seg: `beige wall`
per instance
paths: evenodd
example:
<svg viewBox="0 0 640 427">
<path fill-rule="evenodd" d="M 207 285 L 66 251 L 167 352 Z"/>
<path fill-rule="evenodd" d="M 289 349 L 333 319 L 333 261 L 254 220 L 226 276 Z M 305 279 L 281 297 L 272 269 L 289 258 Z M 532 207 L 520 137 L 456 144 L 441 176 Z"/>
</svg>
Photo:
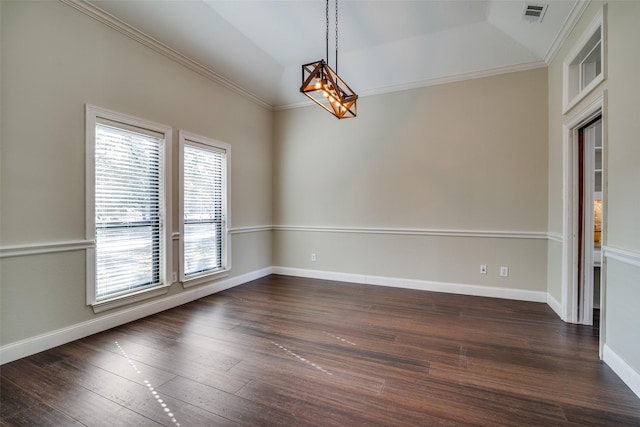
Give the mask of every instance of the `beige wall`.
<svg viewBox="0 0 640 427">
<path fill-rule="evenodd" d="M 606 344 L 634 369 L 640 379 L 640 341 L 638 332 L 640 328 L 640 310 L 637 305 L 640 300 L 640 175 L 640 115 L 638 105 L 640 97 L 640 86 L 637 81 L 640 68 L 640 56 L 637 51 L 640 38 L 640 2 L 611 2 L 608 6 L 609 27 L 608 138 L 608 179 L 607 228 L 606 245 L 610 247 L 625 250 L 634 255 L 637 265 L 611 260 L 607 261 L 606 294 L 607 323 L 606 328 Z"/>
<path fill-rule="evenodd" d="M 562 60 L 571 48 L 566 42 L 548 68 L 548 153 L 548 232 L 560 239 L 563 232 L 563 162 L 562 139 Z M 547 285 L 549 294 L 558 304 L 562 304 L 562 253 L 563 245 L 561 241 L 549 240 L 548 245 Z M 582 24 L 572 32 L 569 38 L 570 42 L 578 37 L 582 32 L 581 28 L 587 25 L 589 21 L 585 23 L 583 18 Z"/>
<path fill-rule="evenodd" d="M 605 81 L 595 90 L 588 95 L 565 115 L 563 111 L 563 62 L 592 21 L 595 15 L 602 7 L 602 2 L 594 1 L 589 5 L 548 68 L 548 139 L 549 149 L 548 168 L 548 230 L 551 235 L 561 238 L 563 234 L 563 178 L 564 174 L 563 145 L 563 124 L 571 119 L 576 113 L 581 111 L 606 89 L 609 82 Z M 549 240 L 549 260 L 547 281 L 550 295 L 558 302 L 562 302 L 562 242 Z"/>
<path fill-rule="evenodd" d="M 279 111 L 275 118 L 274 219 L 282 228 L 275 239 L 274 263 L 280 266 L 435 281 L 546 291 L 546 240 L 534 239 L 420 235 L 420 231 L 537 232 L 545 234 L 547 226 L 547 69 L 539 69 L 359 99 L 357 119 L 339 121 L 316 107 Z M 419 235 L 371 234 L 361 229 L 410 229 Z M 350 234 L 304 230 L 310 227 L 345 227 Z M 498 278 L 499 265 L 511 266 L 509 278 Z M 479 264 L 488 264 L 489 275 L 479 275 Z M 319 260 L 312 264 L 308 262 L 313 251 Z"/>
<path fill-rule="evenodd" d="M 640 2 L 613 1 L 607 4 L 608 18 L 608 77 L 595 90 L 565 115 L 562 114 L 562 62 L 590 23 L 597 12 L 602 8 L 603 2 L 592 2 L 587 9 L 549 68 L 549 191 L 549 232 L 555 234 L 562 234 L 563 208 L 563 176 L 562 125 L 570 120 L 596 97 L 607 91 L 605 111 L 606 153 L 606 203 L 604 244 L 606 254 L 608 248 L 625 250 L 631 261 L 623 261 L 606 258 L 605 303 L 604 312 L 606 316 L 605 344 L 638 373 L 640 373 L 640 342 L 637 338 L 640 327 L 640 312 L 636 303 L 640 297 L 640 269 L 637 265 L 640 261 L 640 193 L 637 188 L 640 181 L 640 123 L 637 102 L 640 97 L 640 85 L 636 82 L 640 65 L 637 43 L 640 38 L 640 28 L 637 24 L 640 14 Z M 550 242 L 548 277 L 548 291 L 560 302 L 562 265 L 562 243 Z"/>
<path fill-rule="evenodd" d="M 640 28 L 637 23 L 640 18 L 640 2 L 613 2 L 608 6 L 609 14 L 609 99 L 608 200 L 608 228 L 607 245 L 640 253 L 640 192 L 638 188 L 640 181 L 640 111 L 638 104 L 640 97 L 640 84 L 638 84 L 638 70 L 640 70 L 640 56 L 638 52 L 638 40 L 640 40 Z"/>
<path fill-rule="evenodd" d="M 11 2 L 1 1 L 2 64 L 1 243 L 2 247 L 84 240 L 85 176 L 84 104 L 88 103 L 173 127 L 173 230 L 178 232 L 177 219 L 178 170 L 177 131 L 182 129 L 229 143 L 232 147 L 231 222 L 232 228 L 271 225 L 271 133 L 272 113 L 60 2 Z M 1 341 L 3 345 L 96 318 L 91 309 L 85 305 L 85 253 L 80 251 L 5 258 L 1 259 Z M 233 266 L 231 277 L 271 266 L 271 232 L 232 234 Z M 182 292 L 181 284 L 175 283 L 170 294 Z M 174 266 L 177 272 L 177 241 L 174 241 Z"/>
</svg>

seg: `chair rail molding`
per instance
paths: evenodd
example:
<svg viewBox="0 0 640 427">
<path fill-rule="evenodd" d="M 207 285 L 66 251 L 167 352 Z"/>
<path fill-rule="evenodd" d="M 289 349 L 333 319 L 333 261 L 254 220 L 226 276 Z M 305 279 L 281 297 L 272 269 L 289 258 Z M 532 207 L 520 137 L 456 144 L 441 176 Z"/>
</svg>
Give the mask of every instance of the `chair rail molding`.
<svg viewBox="0 0 640 427">
<path fill-rule="evenodd" d="M 547 232 L 523 231 L 482 230 L 431 229 L 414 228 L 416 229 L 404 228 L 360 227 L 308 226 L 279 225 L 274 225 L 272 230 L 277 231 L 310 232 L 345 233 L 366 234 L 414 235 L 431 236 L 464 237 L 498 238 L 517 239 L 534 239 L 545 240 L 549 238 Z"/>
<path fill-rule="evenodd" d="M 0 247 L 0 258 L 46 254 L 50 253 L 74 251 L 95 248 L 95 240 L 75 240 L 73 241 L 50 242 L 38 243 L 33 243 Z"/>
<path fill-rule="evenodd" d="M 618 261 L 638 267 L 640 267 L 640 253 L 609 246 L 605 245 L 603 248 L 603 253 L 606 258 L 610 259 L 614 259 Z"/>
</svg>

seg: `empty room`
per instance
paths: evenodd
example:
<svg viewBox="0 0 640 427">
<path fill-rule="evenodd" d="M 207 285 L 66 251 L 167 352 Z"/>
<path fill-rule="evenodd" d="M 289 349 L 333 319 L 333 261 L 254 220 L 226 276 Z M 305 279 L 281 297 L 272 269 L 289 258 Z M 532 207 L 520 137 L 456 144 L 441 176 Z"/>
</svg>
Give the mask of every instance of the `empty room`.
<svg viewBox="0 0 640 427">
<path fill-rule="evenodd" d="M 331 426 L 581 425 L 640 426 L 640 95 L 640 1 L 362 0 L 0 0 L 0 425 Z"/>
</svg>

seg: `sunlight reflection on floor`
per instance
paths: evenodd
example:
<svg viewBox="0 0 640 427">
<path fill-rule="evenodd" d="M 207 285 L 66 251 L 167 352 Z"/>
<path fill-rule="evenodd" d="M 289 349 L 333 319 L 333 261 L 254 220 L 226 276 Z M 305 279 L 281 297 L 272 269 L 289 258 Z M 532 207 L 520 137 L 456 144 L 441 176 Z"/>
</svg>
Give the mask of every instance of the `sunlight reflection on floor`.
<svg viewBox="0 0 640 427">
<path fill-rule="evenodd" d="M 167 405 L 162 399 L 158 393 L 149 382 L 148 380 L 144 380 L 144 383 L 165 413 L 177 427 L 181 425 L 177 420 L 175 416 Z M 124 349 L 121 346 L 118 341 L 114 341 L 115 344 L 118 348 L 122 354 L 127 360 L 130 365 L 135 371 L 137 374 L 142 375 L 142 372 L 138 368 L 134 362 L 128 355 Z"/>
</svg>

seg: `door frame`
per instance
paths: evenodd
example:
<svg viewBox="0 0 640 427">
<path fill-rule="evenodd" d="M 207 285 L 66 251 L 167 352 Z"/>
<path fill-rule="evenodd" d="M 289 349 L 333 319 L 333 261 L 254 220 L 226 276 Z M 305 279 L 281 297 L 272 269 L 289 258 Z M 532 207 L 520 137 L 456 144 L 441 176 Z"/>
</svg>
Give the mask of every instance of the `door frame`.
<svg viewBox="0 0 640 427">
<path fill-rule="evenodd" d="M 578 209 L 580 196 L 578 192 L 578 181 L 579 155 L 578 145 L 580 129 L 599 115 L 602 115 L 602 137 L 604 173 L 602 177 L 603 203 L 602 246 L 606 245 L 606 225 L 607 221 L 606 210 L 607 197 L 606 193 L 607 171 L 606 165 L 607 135 L 607 91 L 604 90 L 580 111 L 571 116 L 563 125 L 563 234 L 561 317 L 565 322 L 574 323 L 579 323 L 578 312 L 578 289 L 579 285 L 578 270 L 579 243 L 578 227 L 579 216 Z M 602 358 L 602 351 L 605 340 L 606 304 L 606 261 L 603 257 L 601 270 L 600 321 L 600 355 Z"/>
</svg>

